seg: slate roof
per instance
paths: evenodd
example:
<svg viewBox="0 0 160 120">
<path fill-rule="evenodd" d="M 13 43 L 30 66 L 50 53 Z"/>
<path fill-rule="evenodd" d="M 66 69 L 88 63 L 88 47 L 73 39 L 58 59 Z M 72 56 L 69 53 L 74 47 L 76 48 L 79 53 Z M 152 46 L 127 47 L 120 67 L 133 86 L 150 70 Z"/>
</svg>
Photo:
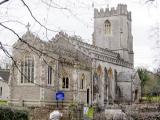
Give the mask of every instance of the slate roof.
<svg viewBox="0 0 160 120">
<path fill-rule="evenodd" d="M 2 81 L 8 82 L 10 73 L 9 70 L 10 69 L 0 69 L 0 78 L 3 78 L 1 79 L 0 80 L 4 80 Z"/>
</svg>

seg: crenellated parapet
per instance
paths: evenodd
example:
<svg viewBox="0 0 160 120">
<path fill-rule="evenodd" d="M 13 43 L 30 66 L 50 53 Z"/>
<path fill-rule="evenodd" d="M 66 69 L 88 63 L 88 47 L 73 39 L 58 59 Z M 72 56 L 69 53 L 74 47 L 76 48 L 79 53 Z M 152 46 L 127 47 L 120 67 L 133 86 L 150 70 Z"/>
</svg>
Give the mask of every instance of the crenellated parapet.
<svg viewBox="0 0 160 120">
<path fill-rule="evenodd" d="M 102 8 L 99 10 L 95 8 L 94 11 L 94 18 L 108 17 L 113 16 L 119 15 L 123 15 L 127 16 L 128 19 L 131 20 L 131 12 L 127 10 L 127 5 L 125 4 L 118 4 L 118 5 L 115 9 L 115 7 L 110 8 L 112 9 L 106 8 L 105 10 Z"/>
</svg>

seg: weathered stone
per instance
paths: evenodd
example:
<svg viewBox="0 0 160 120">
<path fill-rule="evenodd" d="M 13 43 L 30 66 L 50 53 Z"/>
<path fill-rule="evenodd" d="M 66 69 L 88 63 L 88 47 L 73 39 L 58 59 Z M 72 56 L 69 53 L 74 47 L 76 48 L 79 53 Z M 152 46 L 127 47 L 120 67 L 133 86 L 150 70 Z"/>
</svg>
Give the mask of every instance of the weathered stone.
<svg viewBox="0 0 160 120">
<path fill-rule="evenodd" d="M 23 40 L 18 40 L 13 46 L 13 57 L 17 64 L 13 66 L 12 73 L 10 79 L 10 86 L 11 90 L 10 99 L 10 103 L 17 105 L 22 105 L 21 100 L 24 106 L 37 106 L 56 105 L 56 98 L 55 96 L 57 91 L 63 91 L 65 95 L 64 105 L 68 105 L 73 102 L 78 103 L 89 104 L 97 104 L 102 107 L 104 107 L 110 104 L 126 102 L 130 103 L 139 100 L 140 90 L 140 84 L 139 79 L 136 73 L 133 69 L 134 64 L 133 59 L 133 39 L 131 31 L 131 19 L 129 18 L 130 14 L 127 10 L 127 6 L 119 4 L 116 9 L 112 8 L 111 10 L 106 9 L 105 12 L 102 8 L 100 12 L 95 9 L 94 27 L 93 40 L 94 44 L 89 44 L 82 41 L 81 37 L 75 36 L 70 36 L 63 32 L 62 31 L 53 37 L 51 41 L 46 42 L 41 40 L 30 31 L 28 30 L 22 37 Z M 28 76 L 29 80 L 27 80 L 23 75 Z M 59 105 L 63 104 L 60 101 Z M 30 80 L 32 78 L 32 83 Z"/>
</svg>

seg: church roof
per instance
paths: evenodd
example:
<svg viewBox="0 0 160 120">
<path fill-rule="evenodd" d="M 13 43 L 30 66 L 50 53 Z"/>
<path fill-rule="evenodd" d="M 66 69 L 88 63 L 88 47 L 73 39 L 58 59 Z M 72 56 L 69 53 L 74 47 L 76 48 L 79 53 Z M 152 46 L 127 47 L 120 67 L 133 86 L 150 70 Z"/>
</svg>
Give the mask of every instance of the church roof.
<svg viewBox="0 0 160 120">
<path fill-rule="evenodd" d="M 25 40 L 29 42 L 30 44 L 32 41 L 32 44 L 40 46 L 38 43 L 41 43 L 42 47 L 41 45 L 40 49 L 44 49 L 44 51 L 49 52 L 52 54 L 54 53 L 59 54 L 59 51 L 64 51 L 64 53 L 66 53 L 70 56 L 74 57 L 75 55 L 73 54 L 77 54 L 77 52 L 88 59 L 88 60 L 93 58 L 96 59 L 103 61 L 109 62 L 110 63 L 115 64 L 126 67 L 131 68 L 134 66 L 130 63 L 121 58 L 119 54 L 108 49 L 104 49 L 94 45 L 88 44 L 90 43 L 82 42 L 84 41 L 80 38 L 82 37 L 74 36 L 70 36 L 66 33 L 62 31 L 55 35 L 55 36 L 51 41 L 47 42 L 41 40 L 31 32 L 29 30 L 22 36 L 22 40 Z M 20 43 L 16 43 L 14 45 L 16 46 L 17 44 L 21 44 Z"/>
<path fill-rule="evenodd" d="M 62 31 L 60 32 L 52 39 L 53 43 L 52 45 L 56 44 L 57 41 L 60 41 L 59 44 L 63 44 L 62 45 L 66 43 L 66 42 L 73 46 L 74 46 L 75 49 L 82 53 L 91 58 L 100 59 L 98 60 L 106 61 L 110 63 L 116 64 L 122 66 L 130 68 L 131 68 L 134 66 L 130 63 L 129 63 L 123 59 L 121 58 L 119 54 L 108 49 L 104 49 L 94 45 L 88 44 L 90 43 L 83 42 L 83 41 L 80 37 L 74 36 L 70 36 Z M 64 47 L 67 47 L 65 44 Z M 69 47 L 68 49 L 70 49 Z"/>
<path fill-rule="evenodd" d="M 85 42 L 83 42 L 83 40 L 76 39 L 73 37 L 70 38 L 73 40 L 75 40 L 75 43 L 79 45 L 78 46 L 88 49 L 92 50 L 93 51 L 99 52 L 103 54 L 106 54 L 113 57 L 117 57 L 119 54 L 112 51 L 106 48 L 106 49 L 93 45 Z"/>
<path fill-rule="evenodd" d="M 75 36 L 70 36 L 66 33 L 62 31 L 61 30 L 58 34 L 57 33 L 53 39 L 52 37 L 52 41 L 55 41 L 61 38 L 69 40 L 70 43 L 74 45 L 79 45 L 77 46 L 82 47 L 93 51 L 100 52 L 103 54 L 106 54 L 113 57 L 117 57 L 119 54 L 112 51 L 108 49 L 104 49 L 94 45 L 88 44 L 90 43 L 83 42 L 82 38 L 78 36 L 73 35 Z"/>
</svg>

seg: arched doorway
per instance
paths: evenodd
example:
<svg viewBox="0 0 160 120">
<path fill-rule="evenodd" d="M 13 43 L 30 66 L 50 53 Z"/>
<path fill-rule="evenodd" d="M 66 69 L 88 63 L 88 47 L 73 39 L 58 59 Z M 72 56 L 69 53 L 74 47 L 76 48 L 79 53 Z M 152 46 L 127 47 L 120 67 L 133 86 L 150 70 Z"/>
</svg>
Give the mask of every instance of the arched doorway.
<svg viewBox="0 0 160 120">
<path fill-rule="evenodd" d="M 122 101 L 122 94 L 119 86 L 117 86 L 116 91 L 116 102 L 119 103 Z"/>
<path fill-rule="evenodd" d="M 138 90 L 136 88 L 135 93 L 135 95 L 134 100 L 135 102 L 138 98 Z"/>
</svg>

